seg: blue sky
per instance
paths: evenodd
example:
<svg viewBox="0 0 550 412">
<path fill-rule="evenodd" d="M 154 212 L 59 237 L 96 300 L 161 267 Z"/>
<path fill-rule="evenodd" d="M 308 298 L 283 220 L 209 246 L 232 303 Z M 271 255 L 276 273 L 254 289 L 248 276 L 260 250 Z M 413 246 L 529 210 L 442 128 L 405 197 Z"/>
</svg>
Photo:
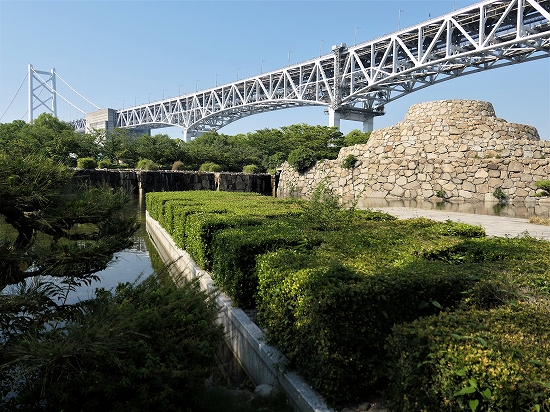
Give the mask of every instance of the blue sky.
<svg viewBox="0 0 550 412">
<path fill-rule="evenodd" d="M 398 29 L 399 9 L 403 28 L 452 11 L 454 6 L 458 8 L 472 4 L 476 1 L 445 0 L 417 1 L 364 0 L 360 1 L 326 1 L 314 0 L 274 1 L 266 0 L 232 1 L 0 1 L 0 117 L 10 104 L 26 74 L 29 62 L 36 69 L 46 71 L 55 68 L 59 76 L 85 97 L 100 107 L 121 108 L 182 94 L 229 82 L 256 74 L 286 66 L 288 62 L 295 63 L 328 53 L 332 45 L 343 43 L 365 42 Z M 409 105 L 425 101 L 457 98 L 486 100 L 494 104 L 497 116 L 512 122 L 530 124 L 538 128 L 541 138 L 550 140 L 550 58 L 458 78 L 414 93 L 386 105 L 386 115 L 375 119 L 375 129 L 401 122 Z M 219 133 L 235 134 L 298 123 L 329 125 L 322 106 L 287 110 L 248 117 L 222 128 Z M 9 122 L 24 115 L 27 103 L 25 84 L 0 122 Z M 65 120 L 82 116 L 59 100 L 58 115 Z M 94 109 L 66 89 L 69 99 L 87 111 Z M 342 121 L 343 133 L 362 127 L 360 123 Z M 168 128 L 155 131 L 181 138 L 181 128 Z M 58 91 L 64 87 L 58 80 Z"/>
</svg>

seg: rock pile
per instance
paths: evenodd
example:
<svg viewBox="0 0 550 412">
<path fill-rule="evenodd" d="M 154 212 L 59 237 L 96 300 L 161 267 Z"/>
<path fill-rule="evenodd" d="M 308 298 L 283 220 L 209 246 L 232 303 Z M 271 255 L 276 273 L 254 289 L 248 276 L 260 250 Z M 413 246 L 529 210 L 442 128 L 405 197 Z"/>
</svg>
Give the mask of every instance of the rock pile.
<svg viewBox="0 0 550 412">
<path fill-rule="evenodd" d="M 511 201 L 534 201 L 536 190 L 535 181 L 550 179 L 550 141 L 541 141 L 535 127 L 511 123 L 496 117 L 492 103 L 470 100 L 447 100 L 417 104 L 410 107 L 403 121 L 394 126 L 373 131 L 367 144 L 343 148 L 336 160 L 327 160 L 319 162 L 304 174 L 299 174 L 285 163 L 282 168 L 278 188 L 278 196 L 295 194 L 308 198 L 321 181 L 328 179 L 339 195 L 352 198 L 363 197 L 394 199 L 431 199 L 439 197 L 461 201 L 499 201 L 493 194 L 497 188 Z M 354 156 L 357 160 L 352 168 L 342 167 L 347 156 Z"/>
</svg>

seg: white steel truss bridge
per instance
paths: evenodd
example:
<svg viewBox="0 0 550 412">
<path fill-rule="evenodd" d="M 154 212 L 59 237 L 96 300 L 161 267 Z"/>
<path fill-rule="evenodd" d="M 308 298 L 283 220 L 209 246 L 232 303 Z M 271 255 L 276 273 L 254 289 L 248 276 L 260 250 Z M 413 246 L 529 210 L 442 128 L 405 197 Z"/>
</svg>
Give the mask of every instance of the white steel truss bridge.
<svg viewBox="0 0 550 412">
<path fill-rule="evenodd" d="M 339 126 L 340 119 L 363 121 L 365 131 L 372 130 L 372 119 L 384 113 L 386 104 L 415 91 L 454 78 L 487 70 L 548 57 L 550 53 L 550 0 L 487 0 L 352 47 L 333 46 L 330 54 L 273 71 L 193 93 L 117 111 L 116 126 L 126 128 L 154 128 L 177 126 L 183 127 L 185 141 L 203 131 L 215 131 L 228 124 L 246 116 L 276 110 L 302 106 L 325 106 L 329 114 L 329 125 Z"/>
</svg>

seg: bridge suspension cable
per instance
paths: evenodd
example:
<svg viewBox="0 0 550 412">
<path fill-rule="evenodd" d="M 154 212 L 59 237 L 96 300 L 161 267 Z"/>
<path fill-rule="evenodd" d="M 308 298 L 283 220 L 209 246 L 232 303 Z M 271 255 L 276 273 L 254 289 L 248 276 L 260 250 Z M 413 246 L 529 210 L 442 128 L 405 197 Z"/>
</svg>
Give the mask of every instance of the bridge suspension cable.
<svg viewBox="0 0 550 412">
<path fill-rule="evenodd" d="M 28 73 L 27 73 L 24 78 L 22 82 L 14 96 L 10 102 L 6 109 L 0 117 L 0 122 L 2 119 L 8 111 L 15 100 L 21 89 L 28 77 Z M 22 117 L 23 117 L 27 114 L 25 113 Z"/>
<path fill-rule="evenodd" d="M 59 76 L 60 75 L 56 73 L 57 77 L 65 84 L 74 92 L 80 97 L 93 106 L 97 109 L 100 109 L 100 107 L 96 105 L 83 96 L 78 92 L 71 86 Z M 81 111 L 84 113 L 86 112 Z M 60 96 L 61 98 L 61 95 Z"/>
</svg>

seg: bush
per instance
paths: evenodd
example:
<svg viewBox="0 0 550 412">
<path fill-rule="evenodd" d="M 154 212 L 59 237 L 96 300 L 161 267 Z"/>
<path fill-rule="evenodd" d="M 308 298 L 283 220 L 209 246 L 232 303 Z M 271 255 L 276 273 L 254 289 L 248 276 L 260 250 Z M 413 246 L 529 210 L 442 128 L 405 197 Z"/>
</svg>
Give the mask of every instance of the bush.
<svg viewBox="0 0 550 412">
<path fill-rule="evenodd" d="M 250 165 L 245 165 L 243 168 L 243 172 L 249 174 L 255 174 L 260 173 L 260 169 L 259 166 L 252 164 Z"/>
<path fill-rule="evenodd" d="M 462 311 L 454 313 L 444 313 L 395 327 L 392 335 L 387 344 L 391 359 L 390 372 L 389 397 L 395 401 L 392 410 L 407 412 L 423 410 L 434 411 L 546 411 L 550 409 L 550 313 L 546 310 L 526 304 L 520 304 L 487 311 Z"/>
<path fill-rule="evenodd" d="M 98 162 L 98 166 L 96 166 L 100 169 L 110 169 L 114 167 L 113 163 L 108 159 L 103 159 Z"/>
<path fill-rule="evenodd" d="M 493 193 L 493 196 L 499 200 L 499 202 L 501 202 L 505 201 L 508 197 L 502 190 L 501 188 L 496 188 Z"/>
<path fill-rule="evenodd" d="M 321 243 L 321 238 L 314 233 L 309 233 L 304 230 L 303 222 L 298 219 L 279 219 L 263 221 L 260 226 L 241 226 L 218 231 L 213 238 L 211 246 L 213 259 L 211 276 L 218 286 L 225 292 L 232 297 L 234 303 L 240 307 L 255 307 L 255 297 L 258 285 L 258 278 L 256 272 L 256 258 L 262 254 L 282 248 L 300 248 L 300 250 L 310 250 Z"/>
<path fill-rule="evenodd" d="M 97 163 L 95 159 L 91 158 L 79 158 L 77 161 L 77 167 L 81 169 L 94 169 L 97 167 Z"/>
<path fill-rule="evenodd" d="M 200 166 L 199 171 L 204 172 L 219 172 L 223 171 L 223 167 L 213 162 L 205 162 Z"/>
<path fill-rule="evenodd" d="M 269 332 L 268 338 L 285 353 L 296 368 L 333 404 L 340 404 L 369 395 L 372 388 L 381 387 L 387 378 L 385 340 L 391 333 L 392 326 L 447 310 L 465 309 L 486 310 L 499 307 L 513 301 L 534 301 L 548 295 L 550 280 L 550 243 L 524 236 L 520 238 L 486 238 L 483 228 L 456 222 L 437 222 L 423 218 L 399 220 L 382 212 L 343 210 L 338 199 L 326 184 L 317 188 L 311 202 L 278 199 L 259 195 L 225 192 L 205 192 L 148 193 L 146 200 L 150 214 L 171 230 L 173 238 L 179 240 L 203 268 L 211 271 L 216 283 L 241 305 L 248 306 L 257 303 L 259 320 Z"/>
<path fill-rule="evenodd" d="M 147 159 L 140 159 L 137 164 L 135 168 L 142 170 L 158 170 L 158 165 L 151 160 Z"/>
<path fill-rule="evenodd" d="M 396 269 L 385 265 L 377 270 L 369 266 L 371 274 L 361 273 L 359 266 L 343 263 L 329 257 L 313 253 L 300 253 L 289 250 L 280 251 L 258 257 L 259 290 L 258 295 L 258 314 L 261 324 L 270 331 L 270 341 L 282 351 L 313 386 L 333 405 L 340 406 L 351 400 L 363 397 L 378 384 L 383 382 L 384 367 L 382 361 L 385 357 L 384 340 L 390 333 L 393 324 L 436 313 L 443 307 L 455 307 L 463 298 L 463 294 L 473 282 L 449 266 L 418 263 L 402 269 Z M 351 242 L 339 246 L 350 248 Z M 323 250 L 324 244 L 317 251 Z"/>
<path fill-rule="evenodd" d="M 315 154 L 312 150 L 302 147 L 290 151 L 288 158 L 288 162 L 297 172 L 302 173 L 309 169 L 313 165 L 315 161 Z"/>
<path fill-rule="evenodd" d="M 358 129 L 354 129 L 344 136 L 344 146 L 352 146 L 358 144 L 366 144 L 370 138 L 371 132 L 362 132 Z"/>
<path fill-rule="evenodd" d="M 178 171 L 185 170 L 185 166 L 183 162 L 179 161 L 175 161 L 172 166 L 171 170 L 174 171 Z"/>
<path fill-rule="evenodd" d="M 542 189 L 543 192 L 540 194 L 543 196 L 550 196 L 550 180 L 541 180 L 543 181 L 539 181 L 535 182 L 536 187 L 540 189 Z"/>
<path fill-rule="evenodd" d="M 222 327 L 214 323 L 218 315 L 215 300 L 208 294 L 200 291 L 198 281 L 185 283 L 179 287 L 168 281 L 162 283 L 153 275 L 138 285 L 120 284 L 114 293 L 103 290 L 97 292 L 97 298 L 82 303 L 83 313 L 71 322 L 51 330 L 44 340 L 23 341 L 18 348 L 20 362 L 14 364 L 29 371 L 25 378 L 17 380 L 17 397 L 11 399 L 13 410 L 34 410 L 40 402 L 48 406 L 43 410 L 70 411 L 135 411 L 152 410 L 177 411 L 184 405 L 186 410 L 197 410 L 204 401 L 206 380 L 216 367 L 216 352 L 222 340 Z M 32 364 L 45 356 L 49 362 Z"/>
<path fill-rule="evenodd" d="M 354 167 L 356 162 L 358 160 L 355 155 L 351 154 L 350 154 L 343 160 L 342 165 L 342 167 L 346 169 L 349 169 Z"/>
</svg>

